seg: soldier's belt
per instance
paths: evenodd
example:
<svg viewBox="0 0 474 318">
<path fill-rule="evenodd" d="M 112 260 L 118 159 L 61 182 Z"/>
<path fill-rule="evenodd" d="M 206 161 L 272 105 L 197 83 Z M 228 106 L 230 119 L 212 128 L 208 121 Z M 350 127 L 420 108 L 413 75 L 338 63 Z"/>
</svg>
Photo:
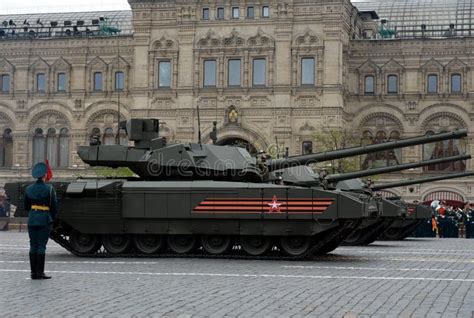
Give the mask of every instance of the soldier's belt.
<svg viewBox="0 0 474 318">
<path fill-rule="evenodd" d="M 44 211 L 48 211 L 51 209 L 47 206 L 37 205 L 33 205 L 32 204 L 31 209 L 36 210 Z"/>
</svg>

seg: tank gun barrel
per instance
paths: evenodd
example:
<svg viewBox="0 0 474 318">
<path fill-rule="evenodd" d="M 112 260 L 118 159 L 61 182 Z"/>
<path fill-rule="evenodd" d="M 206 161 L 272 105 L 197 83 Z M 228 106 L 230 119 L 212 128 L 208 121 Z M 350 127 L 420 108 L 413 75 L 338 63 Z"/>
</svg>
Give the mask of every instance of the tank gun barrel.
<svg viewBox="0 0 474 318">
<path fill-rule="evenodd" d="M 267 163 L 268 171 L 272 171 L 281 169 L 292 166 L 305 165 L 318 162 L 331 160 L 354 156 L 358 155 L 399 148 L 453 139 L 459 139 L 467 136 L 467 129 L 460 129 L 455 131 L 410 138 L 363 146 L 360 146 L 337 150 L 285 158 L 272 160 Z"/>
<path fill-rule="evenodd" d="M 452 179 L 470 176 L 474 175 L 474 171 L 468 171 L 470 172 L 455 173 L 437 176 L 422 178 L 418 178 L 406 180 L 405 181 L 395 182 L 377 185 L 372 186 L 371 189 L 374 191 L 376 191 L 384 189 L 397 187 L 410 185 L 415 184 L 419 184 L 437 181 L 442 180 Z"/>
<path fill-rule="evenodd" d="M 443 158 L 433 159 L 412 163 L 401 164 L 390 166 L 359 171 L 347 173 L 330 175 L 325 178 L 329 183 L 333 183 L 341 181 L 370 176 L 379 174 L 384 173 L 394 172 L 403 170 L 444 163 L 471 159 L 471 155 L 465 154 Z"/>
</svg>

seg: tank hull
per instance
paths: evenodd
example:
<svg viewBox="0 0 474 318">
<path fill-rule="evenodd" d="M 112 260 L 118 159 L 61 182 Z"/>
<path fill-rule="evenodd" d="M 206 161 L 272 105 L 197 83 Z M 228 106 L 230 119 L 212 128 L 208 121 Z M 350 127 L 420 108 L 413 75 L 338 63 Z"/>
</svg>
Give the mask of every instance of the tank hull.
<svg viewBox="0 0 474 318">
<path fill-rule="evenodd" d="M 133 250 L 133 244 L 120 252 L 107 247 L 106 240 L 110 237 L 132 240 L 143 236 L 164 238 L 187 237 L 195 238 L 197 242 L 193 251 L 204 249 L 199 242 L 208 237 L 229 238 L 238 246 L 241 241 L 252 237 L 261 240 L 271 240 L 272 250 L 282 245 L 289 256 L 301 258 L 320 253 L 355 229 L 363 218 L 370 214 L 368 203 L 336 191 L 327 191 L 315 188 L 305 188 L 267 184 L 230 182 L 200 181 L 156 181 L 80 180 L 67 185 L 66 191 L 60 197 L 60 211 L 57 216 L 56 225 L 51 237 L 76 255 L 89 256 L 96 254 L 99 249 L 83 250 L 73 247 L 85 240 L 101 240 L 109 255 L 140 254 Z M 308 242 L 309 247 L 299 254 L 295 252 L 295 245 L 288 249 L 284 242 L 293 241 L 298 239 Z M 341 210 L 341 206 L 353 208 Z"/>
<path fill-rule="evenodd" d="M 399 201 L 398 204 L 407 207 L 408 213 L 406 218 L 399 219 L 394 222 L 382 233 L 378 239 L 383 240 L 403 240 L 416 230 L 417 227 L 431 217 L 431 211 L 429 207 L 423 205 L 417 204 L 408 204 L 404 202 Z"/>
<path fill-rule="evenodd" d="M 355 230 L 344 240 L 343 245 L 347 245 L 358 246 L 372 244 L 380 235 L 382 233 L 396 221 L 402 219 L 406 214 L 406 208 L 383 198 L 370 197 L 371 199 L 377 202 L 378 211 L 377 215 L 372 214 L 370 218 L 363 219 L 357 229 Z M 361 194 L 352 193 L 356 195 L 360 196 Z"/>
</svg>

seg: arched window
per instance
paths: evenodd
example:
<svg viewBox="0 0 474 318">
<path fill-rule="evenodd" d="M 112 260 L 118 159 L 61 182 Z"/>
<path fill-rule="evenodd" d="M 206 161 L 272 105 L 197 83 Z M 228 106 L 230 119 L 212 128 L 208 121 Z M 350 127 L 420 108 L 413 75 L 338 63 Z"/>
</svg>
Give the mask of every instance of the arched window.
<svg viewBox="0 0 474 318">
<path fill-rule="evenodd" d="M 124 130 L 122 127 L 119 131 L 119 144 L 123 146 L 128 146 L 128 139 L 125 128 Z"/>
<path fill-rule="evenodd" d="M 36 128 L 33 140 L 33 164 L 47 160 L 52 168 L 67 168 L 69 165 L 69 130 L 66 128 L 62 128 L 58 131 L 54 128 L 48 128 L 45 137 L 43 130 L 40 128 Z"/>
<path fill-rule="evenodd" d="M 389 150 L 372 153 L 365 156 L 362 161 L 362 169 L 366 169 L 382 167 L 399 164 L 401 161 L 401 151 L 397 149 L 393 150 Z M 400 133 L 397 131 L 392 131 L 387 137 L 387 133 L 384 131 L 378 131 L 374 138 L 371 132 L 367 131 L 363 133 L 362 144 L 376 144 L 394 140 L 400 139 Z"/>
<path fill-rule="evenodd" d="M 37 128 L 35 131 L 33 139 L 33 164 L 35 164 L 39 162 L 44 162 L 45 160 L 45 138 L 43 134 L 43 130 L 41 128 Z"/>
<path fill-rule="evenodd" d="M 464 152 L 460 151 L 464 148 L 461 140 L 447 140 L 423 145 L 423 160 L 435 159 L 440 158 L 458 155 Z M 423 171 L 442 172 L 463 171 L 466 169 L 466 165 L 465 161 L 455 161 L 457 162 L 452 162 L 433 165 L 423 167 Z M 425 134 L 433 134 L 433 131 L 429 131 Z"/>
<path fill-rule="evenodd" d="M 58 151 L 58 139 L 56 133 L 56 129 L 50 127 L 47 131 L 46 140 L 46 159 L 48 160 L 51 167 L 57 167 L 58 165 L 58 159 L 57 155 Z"/>
<path fill-rule="evenodd" d="M 375 90 L 375 80 L 373 75 L 369 75 L 365 77 L 365 91 L 364 89 L 365 94 L 374 94 Z"/>
<path fill-rule="evenodd" d="M 67 168 L 69 165 L 69 132 L 67 128 L 63 128 L 60 130 L 59 139 L 59 167 L 63 168 Z"/>
<path fill-rule="evenodd" d="M 112 145 L 116 144 L 115 139 L 114 133 L 112 128 L 106 128 L 104 132 L 103 143 L 105 145 Z"/>
<path fill-rule="evenodd" d="M 98 145 L 102 142 L 101 139 L 101 132 L 99 128 L 95 127 L 93 129 L 92 127 L 91 133 L 89 137 L 89 141 L 90 145 Z"/>
<path fill-rule="evenodd" d="M 0 167 L 10 167 L 12 166 L 13 154 L 13 143 L 12 130 L 8 128 L 3 131 L 3 135 L 1 136 L 0 137 Z"/>
<path fill-rule="evenodd" d="M 398 76 L 396 75 L 389 75 L 387 78 L 387 93 L 391 94 L 395 94 L 398 93 Z"/>
<path fill-rule="evenodd" d="M 95 137 L 99 136 L 100 138 L 101 133 L 99 128 L 95 127 L 94 127 L 91 132 L 91 137 Z"/>
<path fill-rule="evenodd" d="M 452 74 L 451 77 L 451 93 L 461 93 L 462 89 L 461 88 L 461 75 L 459 74 Z"/>
<path fill-rule="evenodd" d="M 310 154 L 313 152 L 313 142 L 311 141 L 303 141 L 302 144 L 302 153 L 303 155 Z"/>
<path fill-rule="evenodd" d="M 427 80 L 427 92 L 432 94 L 438 92 L 438 75 L 434 74 L 429 74 Z"/>
</svg>

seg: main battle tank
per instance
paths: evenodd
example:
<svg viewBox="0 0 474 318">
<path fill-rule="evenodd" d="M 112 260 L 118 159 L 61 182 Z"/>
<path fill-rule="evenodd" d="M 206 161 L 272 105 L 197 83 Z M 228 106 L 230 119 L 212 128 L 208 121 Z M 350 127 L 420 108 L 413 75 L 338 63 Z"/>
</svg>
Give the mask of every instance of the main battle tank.
<svg viewBox="0 0 474 318">
<path fill-rule="evenodd" d="M 451 157 L 427 160 L 413 163 L 402 164 L 347 173 L 322 176 L 316 174 L 308 167 L 294 167 L 281 170 L 275 172 L 283 182 L 291 184 L 296 184 L 300 186 L 314 186 L 314 184 L 319 182 L 327 189 L 336 189 L 341 190 L 359 199 L 363 198 L 372 197 L 377 203 L 378 209 L 378 215 L 363 219 L 360 225 L 349 235 L 344 240 L 343 244 L 348 245 L 366 245 L 371 243 L 395 222 L 402 220 L 408 215 L 408 211 L 407 207 L 377 196 L 373 197 L 373 193 L 366 183 L 357 178 L 359 178 L 431 165 L 470 159 L 471 155 L 458 155 Z M 333 242 L 335 246 L 340 245 Z"/>
<path fill-rule="evenodd" d="M 386 240 L 401 240 L 407 237 L 422 223 L 428 219 L 430 219 L 432 215 L 432 211 L 430 207 L 420 204 L 407 203 L 397 197 L 395 197 L 390 200 L 401 207 L 405 207 L 408 209 L 409 213 L 407 217 L 396 221 L 380 235 L 379 239 Z M 376 185 L 371 187 L 373 191 L 377 191 L 396 187 L 433 182 L 436 181 L 460 178 L 474 175 L 474 171 L 466 171 L 468 172 L 452 173 L 444 175 L 420 178 L 411 179 L 403 181 Z"/>
<path fill-rule="evenodd" d="M 367 245 L 373 242 L 383 233 L 394 224 L 398 222 L 403 222 L 410 214 L 409 207 L 395 203 L 393 200 L 388 200 L 384 198 L 375 196 L 380 203 L 381 207 L 379 218 L 370 218 L 364 219 L 357 229 L 343 241 L 345 245 Z M 456 156 L 428 160 L 412 163 L 402 164 L 386 167 L 376 168 L 363 171 L 349 173 L 345 174 L 328 176 L 326 180 L 330 184 L 335 184 L 336 188 L 343 190 L 358 193 L 367 191 L 372 195 L 371 190 L 366 187 L 364 183 L 358 182 L 352 177 L 363 177 L 382 174 L 397 171 L 444 163 L 470 159 L 471 155 L 458 155 Z"/>
<path fill-rule="evenodd" d="M 162 253 L 191 254 L 235 255 L 243 252 L 251 257 L 264 255 L 270 250 L 278 250 L 292 258 L 303 258 L 325 251 L 328 246 L 346 236 L 358 226 L 362 218 L 377 214 L 378 209 L 371 198 L 357 198 L 341 191 L 330 191 L 317 187 L 302 187 L 268 183 L 270 172 L 290 166 L 306 165 L 313 162 L 450 139 L 466 137 L 466 130 L 401 140 L 380 144 L 276 160 L 269 160 L 264 156 L 252 158 L 246 150 L 237 147 L 206 145 L 198 143 L 168 145 L 158 134 L 159 121 L 152 119 L 133 119 L 127 123 L 126 130 L 130 139 L 136 143 L 134 147 L 114 145 L 95 145 L 79 148 L 79 156 L 91 166 L 128 167 L 140 176 L 138 180 L 78 180 L 69 184 L 62 198 L 61 209 L 50 237 L 76 255 L 83 256 L 95 255 L 103 246 L 107 255 L 149 255 Z"/>
</svg>

